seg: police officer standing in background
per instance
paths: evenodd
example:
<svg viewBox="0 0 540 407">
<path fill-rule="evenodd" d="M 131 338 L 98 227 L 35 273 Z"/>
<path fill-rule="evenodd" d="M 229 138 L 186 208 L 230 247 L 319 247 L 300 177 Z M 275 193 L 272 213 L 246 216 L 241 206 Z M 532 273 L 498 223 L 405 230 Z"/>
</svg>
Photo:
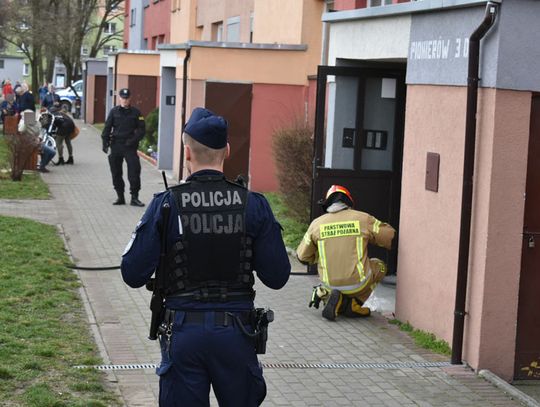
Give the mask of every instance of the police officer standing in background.
<svg viewBox="0 0 540 407">
<path fill-rule="evenodd" d="M 112 205 L 125 205 L 123 172 L 122 170 L 124 158 L 127 164 L 128 178 L 130 185 L 131 201 L 131 205 L 141 207 L 145 205 L 138 199 L 138 194 L 141 187 L 140 177 L 141 169 L 140 161 L 137 152 L 139 142 L 145 136 L 145 125 L 144 118 L 138 109 L 130 105 L 130 92 L 128 88 L 124 88 L 119 91 L 120 104 L 112 108 L 108 116 L 102 133 L 103 151 L 107 154 L 110 146 L 111 151 L 108 157 L 111 171 L 114 189 L 117 191 L 117 199 Z"/>
<path fill-rule="evenodd" d="M 147 284 L 158 265 L 166 264 L 156 274 L 156 284 L 163 268 L 165 300 L 159 331 L 163 359 L 156 373 L 160 376 L 160 406 L 209 406 L 209 392 L 212 385 L 220 407 L 248 407 L 260 405 L 266 396 L 266 386 L 256 354 L 254 335 L 255 316 L 259 315 L 254 309 L 254 270 L 263 284 L 273 289 L 281 289 L 290 276 L 290 265 L 281 234 L 281 229 L 263 195 L 249 191 L 241 185 L 226 180 L 223 173 L 223 164 L 230 152 L 227 136 L 227 121 L 206 109 L 196 107 L 185 127 L 183 136 L 185 164 L 189 175 L 186 181 L 156 195 L 138 225 L 123 255 L 121 269 L 124 281 L 134 289 Z"/>
</svg>

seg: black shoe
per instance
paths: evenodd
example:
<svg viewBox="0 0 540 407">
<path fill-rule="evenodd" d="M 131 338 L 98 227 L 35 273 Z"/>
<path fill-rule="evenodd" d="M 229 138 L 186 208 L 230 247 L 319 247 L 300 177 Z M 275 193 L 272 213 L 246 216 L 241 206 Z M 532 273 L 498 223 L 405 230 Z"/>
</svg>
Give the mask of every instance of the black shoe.
<svg viewBox="0 0 540 407">
<path fill-rule="evenodd" d="M 53 164 L 57 166 L 60 165 L 64 165 L 65 163 L 64 159 L 62 158 L 64 157 L 61 157 L 57 160 L 59 161 Z"/>
<path fill-rule="evenodd" d="M 73 157 L 71 155 L 65 163 L 65 164 L 69 165 L 73 165 L 74 163 Z"/>
<path fill-rule="evenodd" d="M 38 171 L 44 173 L 48 173 L 50 172 L 47 168 L 43 167 L 45 168 L 39 168 Z"/>
<path fill-rule="evenodd" d="M 141 202 L 138 198 L 134 197 L 132 197 L 130 202 L 131 206 L 144 207 L 145 205 L 145 204 Z"/>
<path fill-rule="evenodd" d="M 332 291 L 322 311 L 322 316 L 330 321 L 334 321 L 337 316 L 340 307 L 342 302 L 342 295 L 340 291 L 336 290 L 332 290 Z"/>
<path fill-rule="evenodd" d="M 113 205 L 123 205 L 127 202 L 125 202 L 124 194 L 119 192 L 117 192 L 117 199 L 114 203 L 113 201 Z"/>
</svg>

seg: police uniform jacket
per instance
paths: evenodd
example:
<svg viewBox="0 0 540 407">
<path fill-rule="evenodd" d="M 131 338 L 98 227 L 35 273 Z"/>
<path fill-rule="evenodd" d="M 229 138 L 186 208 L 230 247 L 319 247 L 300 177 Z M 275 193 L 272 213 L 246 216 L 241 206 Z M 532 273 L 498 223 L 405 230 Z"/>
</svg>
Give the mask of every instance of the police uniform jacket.
<svg viewBox="0 0 540 407">
<path fill-rule="evenodd" d="M 138 224 L 122 257 L 121 270 L 124 281 L 133 288 L 141 287 L 149 281 L 158 264 L 161 250 L 160 232 L 162 221 L 162 213 L 161 209 L 166 202 L 171 208 L 167 230 L 168 251 L 178 241 L 182 230 L 181 221 L 181 214 L 177 211 L 173 195 L 169 190 L 155 195 L 144 215 Z M 263 284 L 273 289 L 278 289 L 284 286 L 290 276 L 290 264 L 281 234 L 281 227 L 274 217 L 267 201 L 263 195 L 248 191 L 245 218 L 246 235 L 252 238 L 252 263 L 254 271 Z M 253 300 L 247 299 L 229 300 L 225 302 L 210 302 L 198 301 L 191 298 L 185 299 L 177 297 L 171 297 L 166 299 L 166 307 L 175 309 L 244 310 L 253 309 Z M 192 175 L 187 181 L 197 176 L 218 176 L 223 174 L 213 170 L 203 170 Z"/>
<path fill-rule="evenodd" d="M 132 106 L 125 108 L 118 105 L 112 108 L 107 118 L 102 134 L 103 144 L 107 146 L 117 144 L 122 144 L 128 147 L 136 147 L 145 134 L 145 122 L 140 110 Z"/>
<path fill-rule="evenodd" d="M 297 255 L 300 261 L 312 264 L 318 263 L 318 273 L 323 284 L 346 293 L 358 292 L 372 282 L 373 274 L 369 266 L 368 251 L 368 243 L 375 244 L 389 250 L 396 231 L 388 224 L 380 221 L 366 213 L 348 208 L 337 212 L 325 214 L 313 220 L 297 249 Z"/>
</svg>

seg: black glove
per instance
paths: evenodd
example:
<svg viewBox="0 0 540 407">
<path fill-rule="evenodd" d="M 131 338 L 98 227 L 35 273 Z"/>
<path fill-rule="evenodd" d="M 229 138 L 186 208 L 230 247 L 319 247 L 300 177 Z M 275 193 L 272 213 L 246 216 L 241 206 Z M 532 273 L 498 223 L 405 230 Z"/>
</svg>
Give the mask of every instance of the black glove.
<svg viewBox="0 0 540 407">
<path fill-rule="evenodd" d="M 106 154 L 108 154 L 109 145 L 107 144 L 103 144 L 102 149 L 102 151 Z"/>
</svg>

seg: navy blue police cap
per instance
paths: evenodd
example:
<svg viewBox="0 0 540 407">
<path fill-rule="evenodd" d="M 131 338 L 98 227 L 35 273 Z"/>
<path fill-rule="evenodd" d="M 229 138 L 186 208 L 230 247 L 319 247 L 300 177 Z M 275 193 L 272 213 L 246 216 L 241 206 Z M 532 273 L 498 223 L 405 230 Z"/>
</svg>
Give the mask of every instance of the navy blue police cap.
<svg viewBox="0 0 540 407">
<path fill-rule="evenodd" d="M 122 88 L 119 92 L 119 96 L 122 98 L 129 98 L 130 96 L 130 90 L 127 88 Z"/>
<path fill-rule="evenodd" d="M 226 147 L 227 143 L 227 137 L 228 123 L 224 118 L 215 114 L 211 111 L 204 108 L 198 107 L 193 110 L 192 114 L 184 128 L 184 132 L 200 143 L 212 149 L 220 149 Z"/>
</svg>

